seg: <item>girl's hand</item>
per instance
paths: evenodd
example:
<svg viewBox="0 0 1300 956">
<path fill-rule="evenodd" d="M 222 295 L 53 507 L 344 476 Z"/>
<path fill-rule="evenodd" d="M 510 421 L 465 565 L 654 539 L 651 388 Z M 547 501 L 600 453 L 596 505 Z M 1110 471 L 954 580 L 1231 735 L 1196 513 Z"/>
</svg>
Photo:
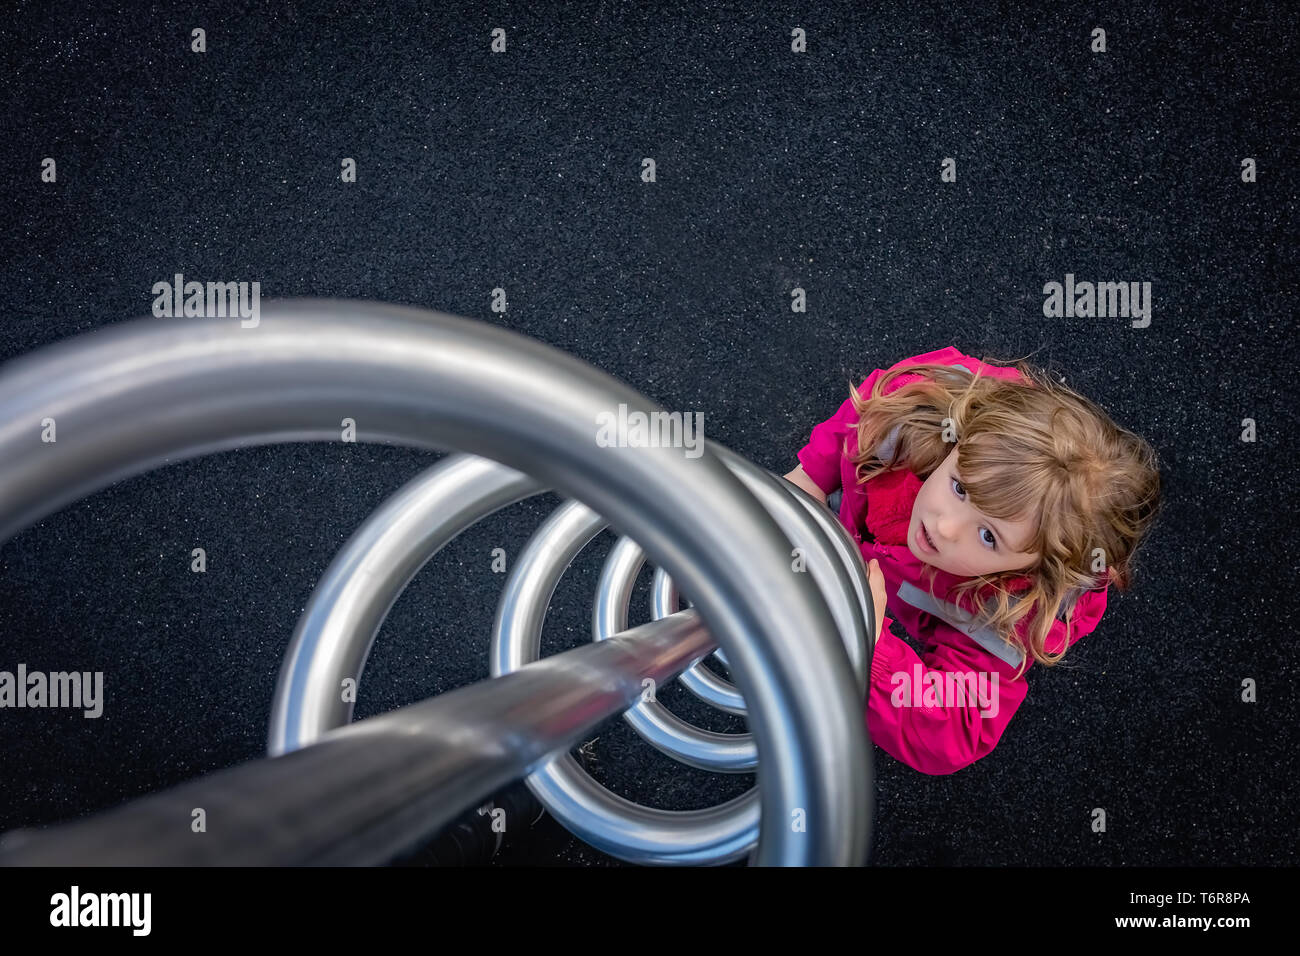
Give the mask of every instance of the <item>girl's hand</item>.
<svg viewBox="0 0 1300 956">
<path fill-rule="evenodd" d="M 873 646 L 878 642 L 883 626 L 883 622 L 886 611 L 886 586 L 884 577 L 877 560 L 873 558 L 869 561 L 868 570 L 869 582 L 875 610 L 875 632 Z"/>
</svg>

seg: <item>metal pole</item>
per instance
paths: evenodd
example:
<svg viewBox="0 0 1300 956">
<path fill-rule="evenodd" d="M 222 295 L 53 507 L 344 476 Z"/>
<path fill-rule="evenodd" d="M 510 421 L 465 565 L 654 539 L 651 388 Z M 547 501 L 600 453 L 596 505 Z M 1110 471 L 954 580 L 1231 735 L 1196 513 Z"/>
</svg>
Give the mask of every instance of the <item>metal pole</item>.
<svg viewBox="0 0 1300 956">
<path fill-rule="evenodd" d="M 556 754 L 565 753 L 606 720 L 626 709 L 641 694 L 643 678 L 665 683 L 717 645 L 693 608 L 630 630 L 610 640 L 582 646 L 538 661 L 520 670 L 330 731 L 310 746 L 214 773 L 83 820 L 40 830 L 11 831 L 0 840 L 0 866 L 359 865 L 383 863 Z M 206 831 L 194 833 L 195 810 L 203 810 Z M 528 820 L 506 822 L 524 829 Z"/>
</svg>

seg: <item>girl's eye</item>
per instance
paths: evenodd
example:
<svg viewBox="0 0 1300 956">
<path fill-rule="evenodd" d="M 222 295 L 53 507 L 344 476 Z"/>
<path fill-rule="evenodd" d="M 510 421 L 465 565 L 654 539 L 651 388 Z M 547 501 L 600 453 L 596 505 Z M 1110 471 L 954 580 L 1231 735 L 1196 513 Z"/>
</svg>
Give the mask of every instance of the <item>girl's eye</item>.
<svg viewBox="0 0 1300 956">
<path fill-rule="evenodd" d="M 980 528 L 981 541 L 991 546 L 991 550 L 998 551 L 996 537 L 990 528 Z M 952 484 L 959 497 L 965 497 L 964 487 L 958 479 L 952 478 Z M 989 532 L 989 540 L 983 537 L 983 532 Z"/>
</svg>

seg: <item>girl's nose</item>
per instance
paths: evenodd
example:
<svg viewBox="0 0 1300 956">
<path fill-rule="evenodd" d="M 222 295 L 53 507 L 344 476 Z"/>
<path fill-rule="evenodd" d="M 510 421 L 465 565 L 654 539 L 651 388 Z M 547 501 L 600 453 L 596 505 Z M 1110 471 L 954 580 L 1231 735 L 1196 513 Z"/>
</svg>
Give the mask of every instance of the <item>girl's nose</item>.
<svg viewBox="0 0 1300 956">
<path fill-rule="evenodd" d="M 954 524 L 948 517 L 941 517 L 935 520 L 934 529 L 934 533 L 939 539 L 939 544 L 951 544 L 953 541 L 951 534 Z"/>
</svg>

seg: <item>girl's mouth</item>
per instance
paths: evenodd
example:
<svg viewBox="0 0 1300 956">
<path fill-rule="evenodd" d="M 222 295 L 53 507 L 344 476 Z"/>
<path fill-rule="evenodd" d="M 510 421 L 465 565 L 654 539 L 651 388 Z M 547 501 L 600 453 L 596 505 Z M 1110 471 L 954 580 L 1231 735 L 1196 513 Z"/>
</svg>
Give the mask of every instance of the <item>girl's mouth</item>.
<svg viewBox="0 0 1300 956">
<path fill-rule="evenodd" d="M 919 545 L 924 552 L 937 554 L 938 550 L 929 537 L 923 523 L 918 523 L 918 529 L 917 538 Z"/>
</svg>

